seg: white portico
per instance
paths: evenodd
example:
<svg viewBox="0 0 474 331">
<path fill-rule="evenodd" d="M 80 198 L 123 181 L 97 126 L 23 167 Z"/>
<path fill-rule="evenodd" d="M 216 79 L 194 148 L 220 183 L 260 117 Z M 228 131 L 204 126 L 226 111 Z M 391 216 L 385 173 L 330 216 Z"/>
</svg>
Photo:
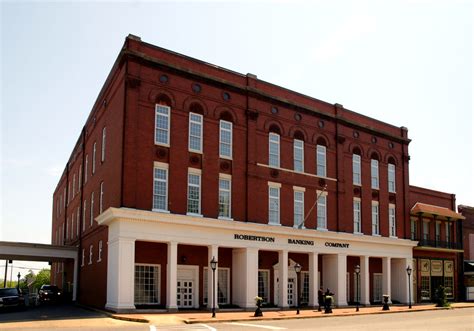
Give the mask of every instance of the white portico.
<svg viewBox="0 0 474 331">
<path fill-rule="evenodd" d="M 349 296 L 348 289 L 352 293 L 354 289 L 348 286 L 350 277 L 348 267 L 349 260 L 360 265 L 360 303 L 370 305 L 371 279 L 370 264 L 373 259 L 381 260 L 380 278 L 382 294 L 389 294 L 394 301 L 408 302 L 408 279 L 405 270 L 412 260 L 412 248 L 416 243 L 408 240 L 303 229 L 230 221 L 121 208 L 110 208 L 97 218 L 99 225 L 108 225 L 107 309 L 118 311 L 134 310 L 136 306 L 136 257 L 140 254 L 135 248 L 137 242 L 158 243 L 167 249 L 159 253 L 161 261 L 156 269 L 166 282 L 166 288 L 160 289 L 165 302 L 157 301 L 169 310 L 185 307 L 197 308 L 206 304 L 210 307 L 212 295 L 212 271 L 208 263 L 214 256 L 219 262 L 219 266 L 214 275 L 214 286 L 221 301 L 225 296 L 231 304 L 250 309 L 255 307 L 254 297 L 261 293 L 268 293 L 269 301 L 282 308 L 292 306 L 288 289 L 294 287 L 295 276 L 293 266 L 295 261 L 303 265 L 304 275 L 301 292 L 305 291 L 308 306 L 317 306 L 317 290 L 322 285 L 335 293 L 335 303 L 339 306 L 347 305 Z M 177 252 L 183 245 L 196 247 L 192 262 Z M 232 251 L 228 255 L 219 254 L 223 250 Z M 227 262 L 228 268 L 219 268 Z M 201 254 L 203 248 L 208 254 Z M 187 288 L 183 289 L 184 281 Z"/>
</svg>

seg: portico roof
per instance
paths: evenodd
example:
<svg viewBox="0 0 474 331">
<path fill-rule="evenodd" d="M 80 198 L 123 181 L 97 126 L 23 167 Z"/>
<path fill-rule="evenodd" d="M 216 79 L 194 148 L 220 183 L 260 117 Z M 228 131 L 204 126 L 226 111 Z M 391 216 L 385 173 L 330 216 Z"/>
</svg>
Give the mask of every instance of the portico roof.
<svg viewBox="0 0 474 331">
<path fill-rule="evenodd" d="M 447 208 L 423 203 L 417 202 L 411 210 L 411 214 L 419 215 L 420 214 L 430 216 L 438 216 L 454 220 L 456 219 L 463 220 L 466 218 L 458 213 Z"/>
</svg>

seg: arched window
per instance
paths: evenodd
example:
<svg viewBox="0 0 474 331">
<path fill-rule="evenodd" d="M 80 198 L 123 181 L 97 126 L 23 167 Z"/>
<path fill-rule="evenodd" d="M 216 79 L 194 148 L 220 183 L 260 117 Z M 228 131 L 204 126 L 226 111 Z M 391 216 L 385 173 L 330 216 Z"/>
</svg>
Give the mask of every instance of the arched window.
<svg viewBox="0 0 474 331">
<path fill-rule="evenodd" d="M 280 136 L 279 134 L 274 132 L 270 132 L 269 135 L 269 166 L 274 167 L 280 167 Z"/>
<path fill-rule="evenodd" d="M 395 162 L 393 158 L 391 156 L 388 161 L 388 188 L 389 192 L 394 193 L 396 192 L 395 177 Z"/>
<path fill-rule="evenodd" d="M 360 149 L 357 147 L 353 149 L 352 159 L 353 179 L 353 184 L 356 185 L 361 185 L 361 153 Z"/>
<path fill-rule="evenodd" d="M 326 148 L 327 144 L 325 140 L 323 138 L 319 138 L 317 141 L 316 153 L 317 169 L 317 173 L 315 173 L 319 176 L 325 177 L 327 176 L 327 172 L 326 170 L 327 166 L 326 157 Z"/>
<path fill-rule="evenodd" d="M 375 153 L 373 153 L 371 157 L 371 185 L 372 189 L 379 189 L 379 159 L 377 154 Z"/>
</svg>

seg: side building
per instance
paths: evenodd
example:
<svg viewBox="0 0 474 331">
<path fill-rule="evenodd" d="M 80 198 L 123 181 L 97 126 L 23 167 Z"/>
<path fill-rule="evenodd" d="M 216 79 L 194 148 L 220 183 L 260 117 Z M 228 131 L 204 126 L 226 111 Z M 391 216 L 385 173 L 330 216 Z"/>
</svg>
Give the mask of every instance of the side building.
<svg viewBox="0 0 474 331">
<path fill-rule="evenodd" d="M 90 113 L 53 196 L 53 244 L 79 246 L 81 261 L 78 284 L 72 284 L 72 265 L 53 263 L 52 282 L 72 291 L 77 289 L 79 302 L 116 311 L 132 311 L 138 308 L 188 309 L 210 306 L 214 288 L 218 307 L 254 308 L 254 296 L 263 297 L 266 306 L 292 307 L 299 295 L 302 305 L 317 306 L 317 289 L 322 287 L 335 293 L 335 302 L 339 307 L 358 301 L 365 305 L 382 302 L 382 294 L 388 294 L 393 302 L 409 302 L 408 267 L 415 269 L 410 218 L 413 212 L 410 195 L 409 176 L 408 131 L 403 127 L 397 127 L 351 111 L 338 104 L 330 104 L 260 80 L 253 74 L 244 75 L 146 43 L 129 35 Z M 215 271 L 209 265 L 213 258 L 219 262 Z"/>
</svg>

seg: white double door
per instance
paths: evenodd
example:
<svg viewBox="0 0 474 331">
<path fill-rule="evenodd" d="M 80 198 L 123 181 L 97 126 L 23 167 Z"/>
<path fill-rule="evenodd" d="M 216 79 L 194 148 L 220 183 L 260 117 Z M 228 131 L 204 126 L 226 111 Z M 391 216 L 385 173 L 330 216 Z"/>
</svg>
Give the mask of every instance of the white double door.
<svg viewBox="0 0 474 331">
<path fill-rule="evenodd" d="M 198 300 L 199 296 L 198 290 L 199 278 L 199 266 L 186 266 L 178 265 L 177 270 L 177 304 L 178 308 L 199 308 Z"/>
</svg>

